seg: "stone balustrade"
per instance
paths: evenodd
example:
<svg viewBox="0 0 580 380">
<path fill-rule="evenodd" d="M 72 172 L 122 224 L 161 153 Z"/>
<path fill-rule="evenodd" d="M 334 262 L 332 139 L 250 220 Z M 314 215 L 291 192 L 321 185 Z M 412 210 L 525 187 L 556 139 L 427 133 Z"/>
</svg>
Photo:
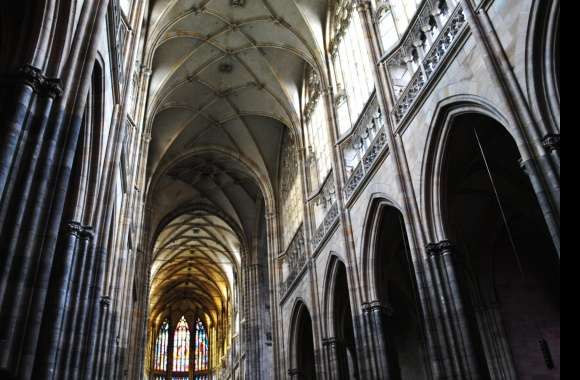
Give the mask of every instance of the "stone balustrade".
<svg viewBox="0 0 580 380">
<path fill-rule="evenodd" d="M 399 45 L 384 59 L 396 101 L 393 113 L 394 120 L 399 124 L 403 122 L 421 94 L 436 75 L 442 63 L 449 55 L 462 31 L 468 26 L 462 9 L 457 0 L 446 0 L 433 5 L 430 1 L 425 1 L 420 8 L 416 17 Z"/>
<path fill-rule="evenodd" d="M 283 256 L 283 265 L 285 269 L 283 275 L 283 279 L 280 284 L 280 297 L 283 298 L 286 294 L 304 268 L 307 262 L 307 256 L 305 242 L 304 226 L 301 225 Z"/>
</svg>

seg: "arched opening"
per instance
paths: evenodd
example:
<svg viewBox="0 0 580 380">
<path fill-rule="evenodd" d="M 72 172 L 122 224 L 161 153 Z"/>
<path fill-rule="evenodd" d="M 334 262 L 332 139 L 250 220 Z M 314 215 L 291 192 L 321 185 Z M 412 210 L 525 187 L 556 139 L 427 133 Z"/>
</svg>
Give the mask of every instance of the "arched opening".
<svg viewBox="0 0 580 380">
<path fill-rule="evenodd" d="M 151 330 L 149 373 L 157 379 L 170 376 L 174 379 L 203 380 L 217 374 L 221 362 L 231 350 L 239 333 L 240 314 L 238 277 L 242 245 L 235 230 L 223 219 L 207 210 L 190 210 L 172 219 L 160 232 L 154 248 L 155 258 L 152 268 L 152 276 L 150 306 Z"/>
<path fill-rule="evenodd" d="M 377 232 L 375 270 L 376 285 L 378 300 L 386 309 L 383 314 L 384 338 L 388 366 L 391 379 L 397 380 L 410 379 L 427 379 L 422 322 L 417 296 L 414 268 L 411 261 L 408 238 L 406 234 L 403 216 L 399 210 L 390 206 L 385 206 L 381 211 Z"/>
<path fill-rule="evenodd" d="M 457 244 L 460 260 L 465 263 L 466 279 L 479 328 L 482 344 L 492 376 L 527 378 L 558 379 L 560 356 L 560 266 L 545 222 L 529 180 L 519 165 L 519 153 L 513 139 L 498 122 L 480 114 L 471 113 L 458 116 L 453 120 L 445 152 L 442 181 L 442 201 L 444 220 L 448 236 Z"/>
<path fill-rule="evenodd" d="M 336 271 L 334 295 L 334 306 L 333 315 L 334 329 L 338 343 L 337 349 L 338 353 L 339 373 L 340 379 L 359 379 L 358 360 L 358 353 L 356 345 L 355 332 L 349 293 L 346 267 L 342 262 L 338 262 Z"/>
<path fill-rule="evenodd" d="M 313 326 L 311 316 L 305 305 L 301 305 L 298 310 L 296 322 L 294 326 L 293 333 L 295 338 L 293 346 L 293 354 L 295 358 L 295 368 L 289 371 L 292 379 L 307 380 L 317 380 L 316 369 L 316 362 L 314 341 Z"/>
</svg>

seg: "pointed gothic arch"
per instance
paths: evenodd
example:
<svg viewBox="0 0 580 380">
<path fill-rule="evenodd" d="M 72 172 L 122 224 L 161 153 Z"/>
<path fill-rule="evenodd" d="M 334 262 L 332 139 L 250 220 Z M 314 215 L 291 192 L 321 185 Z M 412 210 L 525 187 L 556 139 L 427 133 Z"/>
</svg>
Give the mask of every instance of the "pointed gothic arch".
<svg viewBox="0 0 580 380">
<path fill-rule="evenodd" d="M 289 371 L 289 375 L 291 379 L 300 380 L 317 380 L 317 366 L 314 337 L 313 323 L 310 311 L 304 302 L 300 300 L 295 304 L 290 326 L 289 362 L 291 367 Z"/>
<path fill-rule="evenodd" d="M 407 233 L 407 227 L 404 215 L 392 200 L 381 194 L 375 194 L 372 198 L 367 212 L 366 223 L 367 227 L 363 241 L 363 254 L 362 277 L 365 290 L 366 310 L 370 318 L 371 332 L 366 338 L 369 346 L 369 354 L 377 364 L 375 377 L 388 373 L 390 378 L 400 380 L 429 379 L 430 373 L 426 343 L 424 313 L 417 284 L 418 273 L 422 271 L 422 263 L 415 255 L 415 251 L 411 246 Z"/>
<path fill-rule="evenodd" d="M 433 241 L 446 241 L 459 264 L 460 276 L 468 298 L 467 313 L 475 343 L 476 356 L 480 357 L 482 375 L 488 377 L 526 377 L 543 376 L 547 379 L 559 377 L 560 317 L 560 266 L 558 255 L 529 179 L 520 165 L 520 151 L 516 142 L 500 115 L 484 103 L 450 103 L 435 124 L 426 166 L 428 182 L 426 204 Z"/>
<path fill-rule="evenodd" d="M 356 326 L 354 321 L 347 267 L 339 257 L 333 254 L 330 258 L 325 278 L 324 307 L 324 318 L 326 326 L 327 341 L 326 348 L 329 361 L 336 363 L 336 368 L 331 369 L 332 374 L 339 379 L 361 379 L 360 366 L 360 359 L 361 351 L 357 344 Z"/>
</svg>

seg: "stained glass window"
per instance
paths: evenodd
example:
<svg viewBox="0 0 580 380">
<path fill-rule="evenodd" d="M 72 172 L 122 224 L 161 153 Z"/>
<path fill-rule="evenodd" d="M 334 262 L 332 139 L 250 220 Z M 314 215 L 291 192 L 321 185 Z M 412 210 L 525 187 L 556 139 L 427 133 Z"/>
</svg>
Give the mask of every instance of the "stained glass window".
<svg viewBox="0 0 580 380">
<path fill-rule="evenodd" d="M 196 324 L 195 349 L 195 372 L 207 371 L 209 368 L 209 342 L 208 338 L 207 331 L 202 321 L 198 319 Z M 196 379 L 204 380 L 203 375 L 197 375 Z"/>
<path fill-rule="evenodd" d="M 169 336 L 169 322 L 165 321 L 162 325 L 159 332 L 156 343 L 155 347 L 154 366 L 155 371 L 167 371 L 167 352 L 168 348 Z"/>
<path fill-rule="evenodd" d="M 176 328 L 175 333 L 174 339 L 173 362 L 173 372 L 188 372 L 190 367 L 189 365 L 190 357 L 190 331 L 188 323 L 185 317 L 182 317 Z"/>
</svg>

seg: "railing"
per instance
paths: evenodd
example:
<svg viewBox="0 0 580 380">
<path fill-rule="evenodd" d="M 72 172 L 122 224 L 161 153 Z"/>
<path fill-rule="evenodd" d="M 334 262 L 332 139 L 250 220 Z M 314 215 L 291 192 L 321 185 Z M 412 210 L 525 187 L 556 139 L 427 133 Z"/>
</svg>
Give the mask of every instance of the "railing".
<svg viewBox="0 0 580 380">
<path fill-rule="evenodd" d="M 336 186 L 334 179 L 333 173 L 330 173 L 319 194 L 311 201 L 314 208 L 314 218 L 317 228 L 312 239 L 312 247 L 315 252 L 318 249 L 320 245 L 325 239 L 338 219 L 339 214 L 339 210 L 337 201 Z"/>
<path fill-rule="evenodd" d="M 378 132 L 373 141 L 365 153 L 361 162 L 355 169 L 347 181 L 344 190 L 346 199 L 350 200 L 358 189 L 366 177 L 368 173 L 372 171 L 379 157 L 388 150 L 387 135 L 384 125 Z"/>
<path fill-rule="evenodd" d="M 440 68 L 442 63 L 448 55 L 463 30 L 468 26 L 461 6 L 457 0 L 446 0 L 448 1 L 437 2 L 437 6 L 433 7 L 430 1 L 425 1 L 420 9 L 416 18 L 398 48 L 388 55 L 385 59 L 396 99 L 396 103 L 393 112 L 394 119 L 398 124 L 402 123 L 416 102 L 420 95 Z"/>
<path fill-rule="evenodd" d="M 393 116 L 397 124 L 401 124 L 431 80 L 435 76 L 467 24 L 462 8 L 457 0 L 436 1 L 424 1 L 418 11 L 416 16 L 399 45 L 385 59 L 396 99 Z M 351 135 L 341 143 L 343 158 L 345 163 L 347 180 L 345 184 L 344 192 L 347 201 L 351 200 L 374 167 L 380 156 L 388 150 L 387 135 L 382 115 L 377 100 L 373 98 Z"/>
<path fill-rule="evenodd" d="M 346 169 L 347 179 L 344 190 L 347 200 L 351 198 L 363 181 L 367 174 L 372 168 L 377 159 L 387 147 L 387 137 L 385 128 L 384 117 L 379 106 L 376 95 L 370 101 L 350 136 L 341 142 L 341 149 Z"/>
<path fill-rule="evenodd" d="M 314 250 L 317 250 L 321 244 L 326 238 L 332 229 L 332 228 L 338 220 L 340 215 L 339 212 L 338 202 L 334 202 L 330 208 L 323 222 L 318 228 L 315 233 L 312 240 L 312 245 Z"/>
<path fill-rule="evenodd" d="M 340 142 L 342 154 L 346 170 L 347 177 L 350 177 L 362 160 L 367 150 L 371 145 L 375 137 L 384 125 L 384 120 L 376 96 L 373 95 L 349 136 L 344 139 Z"/>
<path fill-rule="evenodd" d="M 285 278 L 281 281 L 280 288 L 280 297 L 283 298 L 296 280 L 298 276 L 304 268 L 307 262 L 307 257 L 306 253 L 304 229 L 302 225 L 297 232 L 284 255 L 283 264 L 287 271 Z"/>
</svg>

